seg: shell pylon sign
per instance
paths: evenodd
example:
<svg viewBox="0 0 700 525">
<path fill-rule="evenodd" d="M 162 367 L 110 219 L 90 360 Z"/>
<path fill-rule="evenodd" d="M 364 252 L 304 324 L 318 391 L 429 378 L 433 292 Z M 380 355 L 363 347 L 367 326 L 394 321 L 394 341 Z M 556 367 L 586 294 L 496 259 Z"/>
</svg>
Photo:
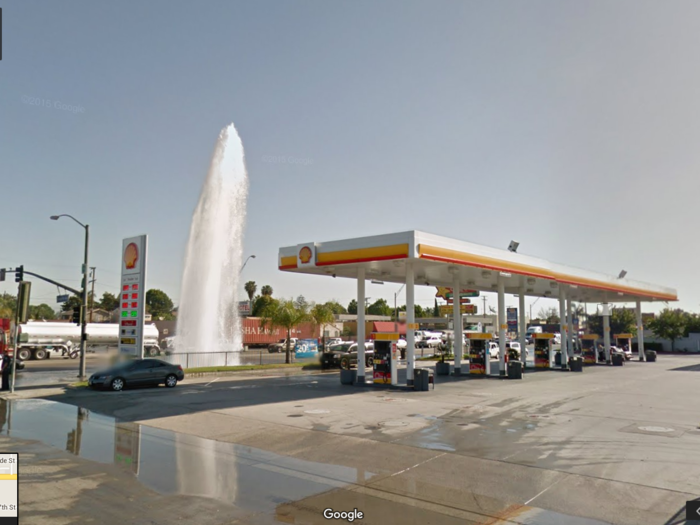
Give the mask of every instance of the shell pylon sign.
<svg viewBox="0 0 700 525">
<path fill-rule="evenodd" d="M 143 333 L 145 314 L 147 252 L 148 238 L 146 234 L 141 236 L 123 239 L 121 256 L 121 279 L 119 297 L 120 310 L 119 325 L 119 353 L 127 355 L 144 358 Z"/>
</svg>

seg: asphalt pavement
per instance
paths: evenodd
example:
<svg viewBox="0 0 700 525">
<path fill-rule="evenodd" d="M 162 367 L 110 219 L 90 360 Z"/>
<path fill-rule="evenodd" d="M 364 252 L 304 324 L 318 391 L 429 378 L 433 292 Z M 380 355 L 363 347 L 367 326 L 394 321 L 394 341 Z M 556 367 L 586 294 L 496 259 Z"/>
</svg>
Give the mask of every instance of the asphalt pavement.
<svg viewBox="0 0 700 525">
<path fill-rule="evenodd" d="M 102 523 L 326 523 L 324 509 L 364 512 L 360 523 L 421 523 L 618 524 L 625 525 L 682 523 L 685 502 L 700 498 L 700 429 L 694 397 L 700 365 L 699 356 L 661 356 L 657 363 L 627 362 L 623 367 L 592 366 L 579 373 L 533 370 L 521 381 L 469 377 L 436 377 L 436 389 L 426 392 L 341 386 L 337 372 L 262 378 L 249 375 L 189 379 L 174 389 L 160 387 L 128 390 L 120 393 L 71 390 L 43 399 L 0 400 L 0 449 L 20 451 L 20 511 L 23 523 L 98 521 Z"/>
</svg>

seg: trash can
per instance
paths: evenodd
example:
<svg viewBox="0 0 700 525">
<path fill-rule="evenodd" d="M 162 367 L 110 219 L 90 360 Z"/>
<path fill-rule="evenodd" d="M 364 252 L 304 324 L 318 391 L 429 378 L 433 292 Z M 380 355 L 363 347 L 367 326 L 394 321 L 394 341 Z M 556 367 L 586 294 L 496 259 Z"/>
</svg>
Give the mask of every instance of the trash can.
<svg viewBox="0 0 700 525">
<path fill-rule="evenodd" d="M 420 368 L 414 370 L 414 390 L 419 391 L 429 391 L 429 375 L 430 371 L 428 369 Z"/>
<path fill-rule="evenodd" d="M 515 361 L 509 361 L 507 365 L 507 375 L 508 379 L 522 379 L 522 362 L 513 360 Z"/>
<path fill-rule="evenodd" d="M 561 361 L 562 357 L 561 352 L 557 351 L 555 355 L 555 366 L 561 366 Z"/>
<path fill-rule="evenodd" d="M 583 370 L 583 362 L 582 358 L 578 356 L 574 356 L 569 359 L 569 365 L 570 371 L 575 372 L 582 372 Z"/>
<path fill-rule="evenodd" d="M 450 374 L 450 364 L 447 362 L 437 362 L 436 365 L 436 375 L 444 375 L 446 376 Z"/>
<path fill-rule="evenodd" d="M 624 362 L 624 356 L 621 354 L 617 353 L 613 353 L 611 357 L 613 366 L 623 366 Z"/>
<path fill-rule="evenodd" d="M 656 360 L 657 355 L 656 351 L 648 350 L 646 351 L 645 352 L 646 360 L 649 362 L 655 362 Z"/>
<path fill-rule="evenodd" d="M 347 369 L 341 369 L 340 374 L 341 385 L 352 385 L 356 382 L 357 374 L 357 369 L 345 370 Z"/>
</svg>

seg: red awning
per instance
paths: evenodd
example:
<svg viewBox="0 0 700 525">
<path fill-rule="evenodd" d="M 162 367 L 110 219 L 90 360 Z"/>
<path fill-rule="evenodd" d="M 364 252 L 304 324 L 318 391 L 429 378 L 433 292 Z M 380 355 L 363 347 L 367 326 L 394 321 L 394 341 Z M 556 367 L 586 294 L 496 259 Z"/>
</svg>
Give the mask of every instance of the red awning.
<svg viewBox="0 0 700 525">
<path fill-rule="evenodd" d="M 398 328 L 399 335 L 406 335 L 406 323 L 399 323 L 397 327 L 394 322 L 386 321 L 374 321 L 373 324 L 373 332 L 390 333 L 396 333 L 396 328 Z"/>
</svg>

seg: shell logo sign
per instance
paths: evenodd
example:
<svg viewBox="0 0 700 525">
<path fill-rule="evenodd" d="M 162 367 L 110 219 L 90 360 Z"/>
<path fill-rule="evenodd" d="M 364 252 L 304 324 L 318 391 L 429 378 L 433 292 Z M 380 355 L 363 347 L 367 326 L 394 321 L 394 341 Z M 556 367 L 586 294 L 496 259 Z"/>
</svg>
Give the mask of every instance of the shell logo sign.
<svg viewBox="0 0 700 525">
<path fill-rule="evenodd" d="M 298 262 L 298 267 L 312 267 L 316 265 L 315 244 L 311 243 L 306 243 L 297 246 Z"/>
<path fill-rule="evenodd" d="M 126 269 L 134 269 L 138 260 L 139 254 L 137 244 L 132 242 L 133 243 L 128 244 L 124 252 L 123 258 L 125 265 Z"/>
<path fill-rule="evenodd" d="M 300 251 L 299 253 L 299 257 L 300 261 L 304 264 L 308 264 L 308 263 L 311 259 L 312 255 L 312 251 L 311 250 L 308 246 L 304 246 Z"/>
</svg>

